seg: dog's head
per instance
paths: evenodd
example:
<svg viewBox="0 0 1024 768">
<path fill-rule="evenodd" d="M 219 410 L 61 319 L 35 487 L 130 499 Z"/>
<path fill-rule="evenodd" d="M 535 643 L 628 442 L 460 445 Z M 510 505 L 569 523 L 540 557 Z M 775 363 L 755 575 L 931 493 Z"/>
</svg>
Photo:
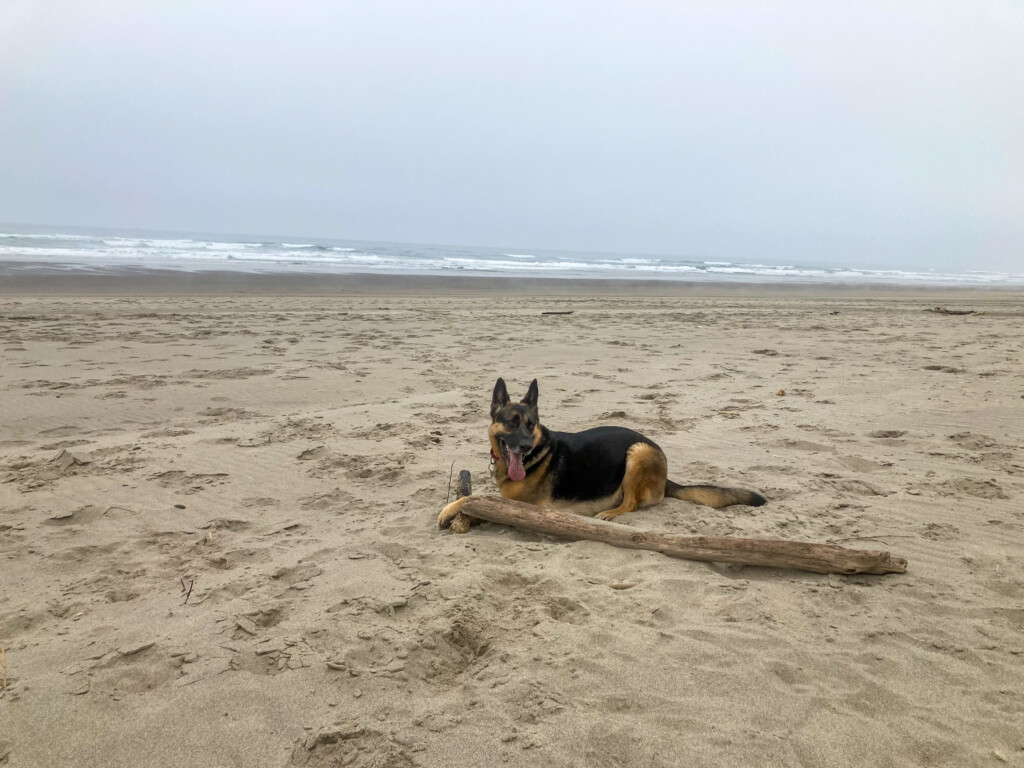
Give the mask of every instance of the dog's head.
<svg viewBox="0 0 1024 768">
<path fill-rule="evenodd" d="M 489 431 L 492 447 L 508 464 L 508 474 L 510 479 L 518 481 L 524 479 L 523 457 L 529 454 L 540 441 L 542 437 L 537 406 L 538 396 L 538 386 L 535 378 L 532 382 L 525 397 L 517 403 L 511 403 L 504 380 L 499 377 L 494 388 L 490 412 L 492 421 Z"/>
</svg>

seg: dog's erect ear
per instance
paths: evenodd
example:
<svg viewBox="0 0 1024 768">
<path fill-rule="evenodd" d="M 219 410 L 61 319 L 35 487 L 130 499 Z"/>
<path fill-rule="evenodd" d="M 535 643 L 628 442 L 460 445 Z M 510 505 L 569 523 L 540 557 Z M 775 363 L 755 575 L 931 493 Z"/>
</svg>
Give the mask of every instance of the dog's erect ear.
<svg viewBox="0 0 1024 768">
<path fill-rule="evenodd" d="M 529 407 L 535 409 L 537 408 L 538 396 L 538 384 L 535 378 L 530 385 L 527 393 L 522 402 Z"/>
<path fill-rule="evenodd" d="M 509 397 L 505 383 L 502 378 L 498 378 L 493 391 L 491 407 L 490 411 L 492 418 L 506 405 L 509 403 Z"/>
</svg>

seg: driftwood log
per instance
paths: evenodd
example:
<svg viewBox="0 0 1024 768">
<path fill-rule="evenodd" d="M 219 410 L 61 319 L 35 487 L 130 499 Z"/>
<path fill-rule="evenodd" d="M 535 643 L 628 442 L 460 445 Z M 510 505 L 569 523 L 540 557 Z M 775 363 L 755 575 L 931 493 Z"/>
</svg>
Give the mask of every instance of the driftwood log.
<svg viewBox="0 0 1024 768">
<path fill-rule="evenodd" d="M 669 556 L 692 560 L 770 567 L 790 568 L 818 573 L 859 574 L 901 573 L 906 571 L 908 561 L 884 551 L 853 550 L 833 545 L 777 540 L 716 537 L 693 537 L 653 531 L 643 531 L 626 525 L 575 515 L 564 511 L 544 508 L 512 500 L 492 497 L 475 497 L 465 503 L 458 517 L 469 517 L 571 540 L 594 540 L 620 547 L 658 551 Z M 467 475 L 468 492 L 468 471 L 460 472 L 460 491 L 463 475 Z M 467 519 L 461 532 L 469 531 L 469 523 Z M 451 528 L 456 530 L 457 517 Z"/>
<path fill-rule="evenodd" d="M 471 495 L 472 491 L 471 478 L 471 473 L 467 470 L 461 470 L 459 474 L 456 495 L 456 500 Z M 460 513 L 455 516 L 450 526 L 451 533 L 463 534 L 469 531 L 472 519 Z"/>
</svg>

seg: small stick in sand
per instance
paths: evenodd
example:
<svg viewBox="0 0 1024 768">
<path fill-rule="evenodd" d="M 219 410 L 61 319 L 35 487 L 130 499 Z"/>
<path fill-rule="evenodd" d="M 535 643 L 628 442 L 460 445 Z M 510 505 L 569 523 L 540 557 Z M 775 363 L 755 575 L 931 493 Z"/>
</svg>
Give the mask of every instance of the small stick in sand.
<svg viewBox="0 0 1024 768">
<path fill-rule="evenodd" d="M 190 580 L 188 591 L 185 598 L 183 605 L 187 603 L 189 598 L 191 594 L 194 583 L 194 580 Z"/>
<path fill-rule="evenodd" d="M 450 499 L 451 487 L 451 483 L 453 474 L 455 459 L 453 461 L 450 468 L 450 472 L 448 486 L 448 491 L 446 497 L 446 506 Z"/>
<path fill-rule="evenodd" d="M 541 315 L 569 315 L 573 313 L 571 309 L 570 311 L 542 311 Z"/>
<path fill-rule="evenodd" d="M 2 690 L 7 691 L 7 670 L 6 653 L 5 648 L 0 648 L 0 666 L 2 666 Z"/>
</svg>

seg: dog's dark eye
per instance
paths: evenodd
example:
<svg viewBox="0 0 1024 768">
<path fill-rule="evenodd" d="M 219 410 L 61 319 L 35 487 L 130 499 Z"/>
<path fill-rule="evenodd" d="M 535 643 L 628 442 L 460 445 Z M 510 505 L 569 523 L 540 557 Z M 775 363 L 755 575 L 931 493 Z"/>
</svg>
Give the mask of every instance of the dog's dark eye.
<svg viewBox="0 0 1024 768">
<path fill-rule="evenodd" d="M 534 427 L 534 423 L 530 420 L 527 420 L 525 424 L 525 425 L 527 429 L 528 430 L 532 431 Z"/>
</svg>

